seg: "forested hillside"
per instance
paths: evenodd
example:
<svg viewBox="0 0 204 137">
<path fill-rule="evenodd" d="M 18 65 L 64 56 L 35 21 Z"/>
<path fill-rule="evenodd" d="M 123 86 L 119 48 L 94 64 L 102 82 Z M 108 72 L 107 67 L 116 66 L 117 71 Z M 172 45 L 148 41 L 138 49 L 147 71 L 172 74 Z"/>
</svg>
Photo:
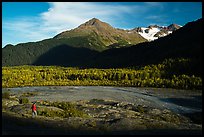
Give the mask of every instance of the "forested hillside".
<svg viewBox="0 0 204 137">
<path fill-rule="evenodd" d="M 173 58 L 171 59 L 184 58 L 190 60 L 184 64 L 186 65 L 180 64 L 172 64 L 176 70 L 180 71 L 180 73 L 190 74 L 194 74 L 202 76 L 202 19 L 192 22 L 188 23 L 183 27 L 169 35 L 161 38 L 152 42 L 147 42 L 126 48 L 114 49 L 107 50 L 101 53 L 99 53 L 95 59 L 90 61 L 95 65 L 102 68 L 107 67 L 105 68 L 132 67 L 139 66 L 143 66 L 151 64 L 156 64 L 160 63 L 166 59 Z"/>
</svg>

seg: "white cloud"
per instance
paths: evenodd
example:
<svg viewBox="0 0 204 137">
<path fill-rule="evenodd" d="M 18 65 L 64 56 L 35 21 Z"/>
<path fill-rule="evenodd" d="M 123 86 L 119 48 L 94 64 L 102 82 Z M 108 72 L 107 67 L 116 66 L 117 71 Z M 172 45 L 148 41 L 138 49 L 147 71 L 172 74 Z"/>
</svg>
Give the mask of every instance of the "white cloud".
<svg viewBox="0 0 204 137">
<path fill-rule="evenodd" d="M 118 5 L 106 5 L 96 2 L 92 3 L 88 2 L 68 2 L 64 3 L 60 2 L 54 2 L 52 3 L 48 3 L 50 4 L 50 8 L 48 11 L 41 14 L 41 18 L 43 19 L 45 27 L 46 26 L 61 26 L 61 30 L 65 30 L 74 28 L 78 26 L 88 20 L 95 17 L 105 21 L 113 22 L 114 21 L 110 19 L 121 15 L 121 13 L 131 13 L 132 9 L 128 6 Z"/>
<path fill-rule="evenodd" d="M 161 3 L 151 3 L 153 2 L 143 4 L 123 5 L 123 3 L 118 3 L 114 4 L 106 2 L 107 3 L 95 2 L 48 2 L 50 8 L 46 11 L 40 14 L 36 17 L 18 17 L 18 16 L 14 19 L 7 20 L 3 20 L 3 44 L 16 44 L 21 42 L 36 41 L 45 39 L 50 38 L 63 31 L 72 29 L 76 27 L 94 17 L 99 19 L 105 22 L 107 22 L 111 25 L 117 24 L 119 22 L 123 21 L 124 16 L 139 16 L 152 9 L 148 7 L 161 7 Z M 4 41 L 9 41 L 8 43 Z M 6 45 L 1 45 L 4 46 Z"/>
<path fill-rule="evenodd" d="M 72 29 L 76 27 L 94 17 L 98 18 L 103 21 L 109 23 L 114 22 L 113 18 L 115 17 L 119 17 L 122 13 L 131 13 L 132 9 L 128 6 L 118 5 L 113 5 L 96 2 L 93 3 L 89 2 L 49 2 L 50 8 L 46 11 L 40 14 L 36 17 L 29 17 L 31 16 L 23 17 L 18 17 L 8 20 L 3 20 L 3 41 L 2 46 L 6 46 L 3 44 L 10 44 L 8 43 L 14 44 L 14 45 L 18 43 L 32 41 L 36 41 L 52 37 L 61 32 L 67 30 Z M 6 42 L 9 38 L 10 39 L 9 43 L 5 42 L 6 39 Z M 14 41 L 15 38 L 15 43 Z"/>
<path fill-rule="evenodd" d="M 2 46 L 5 46 L 5 44 L 9 44 L 10 43 L 15 45 L 16 44 L 26 42 L 36 41 L 46 39 L 50 37 L 50 33 L 53 33 L 50 28 L 49 30 L 44 29 L 44 26 L 39 22 L 37 21 L 41 18 L 35 17 L 22 17 L 20 18 L 16 18 L 12 20 L 7 20 L 2 22 L 3 33 L 2 37 L 3 41 Z M 5 40 L 8 41 L 9 41 L 9 43 L 6 43 Z M 10 42 L 11 40 L 13 42 Z"/>
</svg>

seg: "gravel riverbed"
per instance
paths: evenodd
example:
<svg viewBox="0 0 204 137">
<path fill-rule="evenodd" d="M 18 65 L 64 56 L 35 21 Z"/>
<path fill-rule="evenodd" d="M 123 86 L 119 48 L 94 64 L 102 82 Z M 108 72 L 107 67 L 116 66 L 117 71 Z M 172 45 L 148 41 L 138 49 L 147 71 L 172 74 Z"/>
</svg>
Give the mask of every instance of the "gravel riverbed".
<svg viewBox="0 0 204 137">
<path fill-rule="evenodd" d="M 90 116 L 89 118 L 71 117 L 62 118 L 37 116 L 39 121 L 40 122 L 32 121 L 30 111 L 30 104 L 19 104 L 18 101 L 6 100 L 2 100 L 5 110 L 2 112 L 3 116 L 3 134 L 37 134 L 35 133 L 43 134 L 50 134 L 45 132 L 55 129 L 51 134 L 80 134 L 77 130 L 85 130 L 84 134 L 118 134 L 124 133 L 133 134 L 162 134 L 160 133 L 169 134 L 177 133 L 184 134 L 202 134 L 202 125 L 201 121 L 202 109 L 202 91 L 168 89 L 156 88 L 117 87 L 99 86 L 47 86 L 45 87 L 30 87 L 8 88 L 3 88 L 2 92 L 9 91 L 12 96 L 16 98 L 20 98 L 28 93 L 36 93 L 31 96 L 27 96 L 30 102 L 36 101 L 37 102 L 62 102 L 62 101 L 75 103 L 78 108 L 86 113 Z M 58 108 L 45 106 L 39 104 L 39 108 L 54 109 L 55 111 L 59 110 Z M 24 132 L 26 127 L 29 131 L 32 127 L 37 132 Z M 25 125 L 24 127 L 14 124 L 19 123 Z M 18 117 L 14 117 L 14 115 L 19 115 Z M 10 110 L 8 114 L 6 110 Z M 32 124 L 29 123 L 34 123 L 34 127 Z M 43 125 L 45 126 L 39 129 Z M 17 131 L 14 129 L 20 129 Z M 91 133 L 88 130 L 91 130 Z M 157 131 L 159 132 L 152 132 Z"/>
<path fill-rule="evenodd" d="M 202 91 L 181 90 L 171 89 L 146 88 L 126 87 L 116 87 L 96 86 L 48 86 L 44 87 L 30 87 L 8 88 L 4 88 L 2 92 L 10 90 L 9 91 L 17 95 L 20 92 L 38 92 L 39 94 L 33 97 L 29 97 L 29 100 L 34 101 L 46 100 L 49 101 L 75 101 L 84 100 L 97 99 L 112 100 L 132 103 L 144 105 L 162 109 L 166 108 L 177 113 L 186 113 L 197 112 L 202 111 Z"/>
</svg>

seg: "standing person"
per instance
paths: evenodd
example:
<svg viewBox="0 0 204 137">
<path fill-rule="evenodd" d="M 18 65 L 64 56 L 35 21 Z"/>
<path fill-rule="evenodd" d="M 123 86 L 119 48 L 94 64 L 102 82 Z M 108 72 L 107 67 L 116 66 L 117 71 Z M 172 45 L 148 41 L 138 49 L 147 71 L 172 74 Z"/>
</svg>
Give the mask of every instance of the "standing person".
<svg viewBox="0 0 204 137">
<path fill-rule="evenodd" d="M 36 102 L 35 101 L 32 105 L 31 110 L 32 108 L 32 117 L 35 118 L 33 117 L 37 116 L 37 111 L 35 110 L 37 110 L 36 106 Z"/>
</svg>

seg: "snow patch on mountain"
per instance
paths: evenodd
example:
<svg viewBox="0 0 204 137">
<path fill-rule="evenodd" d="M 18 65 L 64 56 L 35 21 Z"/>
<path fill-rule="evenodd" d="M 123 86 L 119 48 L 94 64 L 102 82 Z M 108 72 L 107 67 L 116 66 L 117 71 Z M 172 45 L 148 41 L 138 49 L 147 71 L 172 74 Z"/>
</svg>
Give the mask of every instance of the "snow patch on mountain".
<svg viewBox="0 0 204 137">
<path fill-rule="evenodd" d="M 152 41 L 158 39 L 158 38 L 166 36 L 170 34 L 174 31 L 175 31 L 181 27 L 183 26 L 181 26 L 176 24 L 172 24 L 170 25 L 166 27 L 167 26 L 162 26 L 162 27 L 157 25 L 153 25 L 146 27 L 138 27 L 132 30 L 133 32 L 137 32 L 138 33 L 143 37 L 149 41 Z"/>
<path fill-rule="evenodd" d="M 161 30 L 158 28 L 145 28 L 143 27 L 141 28 L 142 32 L 138 32 L 141 36 L 150 41 L 157 39 L 159 38 L 154 36 L 156 35 L 155 34 Z"/>
</svg>

